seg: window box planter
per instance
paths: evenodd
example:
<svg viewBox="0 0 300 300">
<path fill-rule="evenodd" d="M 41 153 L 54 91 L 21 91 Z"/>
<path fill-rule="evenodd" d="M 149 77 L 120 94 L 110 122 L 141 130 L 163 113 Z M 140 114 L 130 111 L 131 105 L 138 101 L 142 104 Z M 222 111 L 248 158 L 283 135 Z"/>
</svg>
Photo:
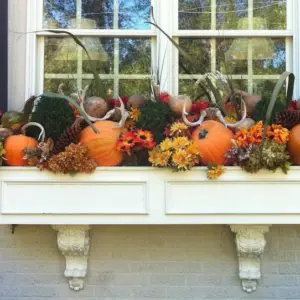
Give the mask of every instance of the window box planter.
<svg viewBox="0 0 300 300">
<path fill-rule="evenodd" d="M 162 169 L 140 167 L 136 168 L 123 167 L 107 168 L 98 168 L 95 173 L 88 175 L 79 174 L 75 176 L 65 175 L 56 175 L 33 168 L 3 167 L 1 171 L 1 207 L 0 224 L 48 224 L 58 231 L 58 246 L 67 259 L 65 276 L 69 278 L 70 287 L 75 290 L 82 290 L 87 270 L 87 264 L 89 245 L 89 232 L 91 225 L 110 224 L 162 224 L 228 224 L 236 235 L 236 243 L 239 260 L 239 272 L 244 291 L 251 292 L 255 290 L 257 281 L 260 277 L 260 258 L 265 246 L 264 234 L 268 231 L 270 224 L 300 224 L 300 203 L 295 195 L 300 193 L 300 167 L 292 167 L 287 176 L 279 171 L 275 173 L 264 171 L 253 175 L 246 173 L 235 167 L 226 167 L 226 173 L 217 180 L 211 181 L 206 178 L 206 168 L 194 168 L 192 171 L 177 173 Z"/>
</svg>

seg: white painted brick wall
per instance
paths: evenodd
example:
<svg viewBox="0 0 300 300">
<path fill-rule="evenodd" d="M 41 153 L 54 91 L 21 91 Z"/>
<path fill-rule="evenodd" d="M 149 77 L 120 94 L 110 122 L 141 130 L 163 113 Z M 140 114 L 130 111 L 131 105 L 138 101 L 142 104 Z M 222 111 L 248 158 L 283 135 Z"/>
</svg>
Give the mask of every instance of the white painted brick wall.
<svg viewBox="0 0 300 300">
<path fill-rule="evenodd" d="M 267 246 L 262 265 L 263 277 L 255 293 L 248 295 L 241 291 L 237 273 L 237 261 L 233 237 L 228 226 L 95 226 L 91 232 L 92 241 L 87 282 L 84 290 L 78 293 L 69 290 L 67 282 L 63 276 L 64 260 L 56 246 L 56 233 L 48 226 L 19 226 L 13 236 L 9 226 L 0 226 L 0 300 L 39 300 L 46 299 L 69 300 L 73 299 L 94 300 L 132 299 L 136 300 L 149 299 L 161 300 L 172 299 L 190 300 L 203 299 L 221 300 L 254 299 L 288 299 L 293 300 L 300 299 L 300 226 L 273 226 L 267 236 Z"/>
</svg>

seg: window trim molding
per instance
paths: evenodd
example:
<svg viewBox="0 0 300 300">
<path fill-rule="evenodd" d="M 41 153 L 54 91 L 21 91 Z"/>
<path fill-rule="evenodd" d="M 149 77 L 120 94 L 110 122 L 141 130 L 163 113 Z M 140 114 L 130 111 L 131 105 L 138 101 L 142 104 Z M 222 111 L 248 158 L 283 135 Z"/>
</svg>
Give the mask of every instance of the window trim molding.
<svg viewBox="0 0 300 300">
<path fill-rule="evenodd" d="M 0 109 L 3 113 L 7 110 L 8 104 L 8 0 L 4 0 L 0 1 L 0 17 L 1 23 L 0 30 L 0 34 L 2 41 L 2 45 L 0 53 L 1 53 L 0 58 L 0 76 L 2 84 L 1 90 L 0 93 Z"/>
</svg>

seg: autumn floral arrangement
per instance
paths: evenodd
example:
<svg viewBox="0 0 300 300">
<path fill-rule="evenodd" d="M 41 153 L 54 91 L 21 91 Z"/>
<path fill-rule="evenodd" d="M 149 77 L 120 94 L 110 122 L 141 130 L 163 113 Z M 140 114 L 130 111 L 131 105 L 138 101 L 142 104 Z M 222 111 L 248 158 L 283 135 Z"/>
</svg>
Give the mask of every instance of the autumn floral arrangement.
<svg viewBox="0 0 300 300">
<path fill-rule="evenodd" d="M 195 95 L 173 95 L 160 89 L 160 79 L 153 73 L 149 81 L 150 90 L 148 95 L 128 95 L 123 97 L 107 98 L 104 86 L 93 63 L 90 60 L 90 68 L 95 80 L 96 94 L 91 94 L 89 86 L 70 95 L 65 94 L 63 84 L 59 85 L 57 93 L 46 92 L 38 96 L 34 96 L 27 100 L 22 111 L 7 111 L 1 117 L 0 140 L 1 163 L 6 166 L 33 166 L 55 173 L 71 174 L 82 173 L 92 173 L 97 167 L 132 166 L 145 166 L 170 169 L 174 171 L 186 171 L 198 166 L 206 166 L 208 179 L 216 179 L 225 172 L 224 166 L 240 166 L 245 172 L 255 173 L 262 169 L 274 171 L 280 169 L 286 173 L 291 165 L 300 165 L 300 101 L 292 101 L 294 75 L 286 72 L 280 77 L 272 95 L 253 96 L 233 87 L 229 79 L 219 72 L 205 74 L 195 82 Z M 281 88 L 288 78 L 288 90 L 284 97 L 279 96 Z M 66 31 L 83 50 L 88 54 L 87 50 L 80 40 Z M 180 48 L 178 44 L 172 41 L 182 56 L 193 62 Z M 156 23 L 151 23 L 159 29 Z"/>
</svg>

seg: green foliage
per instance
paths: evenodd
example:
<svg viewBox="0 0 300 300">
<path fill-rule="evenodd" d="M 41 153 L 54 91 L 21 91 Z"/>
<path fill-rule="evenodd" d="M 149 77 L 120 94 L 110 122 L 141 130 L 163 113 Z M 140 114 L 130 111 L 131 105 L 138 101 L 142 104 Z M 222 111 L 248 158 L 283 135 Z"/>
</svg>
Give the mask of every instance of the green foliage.
<svg viewBox="0 0 300 300">
<path fill-rule="evenodd" d="M 266 119 L 266 116 L 270 101 L 268 98 L 263 98 L 256 106 L 254 112 L 253 118 L 256 122 L 263 121 L 263 123 Z M 275 121 L 275 117 L 278 112 L 281 112 L 285 110 L 286 108 L 286 104 L 281 101 L 276 101 L 271 115 L 270 124 L 274 123 Z"/>
<path fill-rule="evenodd" d="M 37 102 L 31 117 L 31 122 L 36 122 L 41 124 L 45 128 L 46 136 L 55 140 L 61 136 L 67 128 L 71 126 L 75 120 L 75 116 L 73 110 L 67 101 L 63 97 L 62 99 L 55 97 L 49 97 L 42 95 L 37 101 Z M 39 132 L 40 130 L 32 127 L 28 129 L 28 135 L 38 138 Z"/>
<path fill-rule="evenodd" d="M 172 123 L 176 116 L 170 109 L 168 104 L 160 102 L 147 101 L 147 103 L 140 109 L 141 115 L 136 123 L 136 127 L 145 130 L 151 131 L 154 136 L 155 142 L 160 143 L 164 138 L 164 132 L 167 125 Z"/>
</svg>

